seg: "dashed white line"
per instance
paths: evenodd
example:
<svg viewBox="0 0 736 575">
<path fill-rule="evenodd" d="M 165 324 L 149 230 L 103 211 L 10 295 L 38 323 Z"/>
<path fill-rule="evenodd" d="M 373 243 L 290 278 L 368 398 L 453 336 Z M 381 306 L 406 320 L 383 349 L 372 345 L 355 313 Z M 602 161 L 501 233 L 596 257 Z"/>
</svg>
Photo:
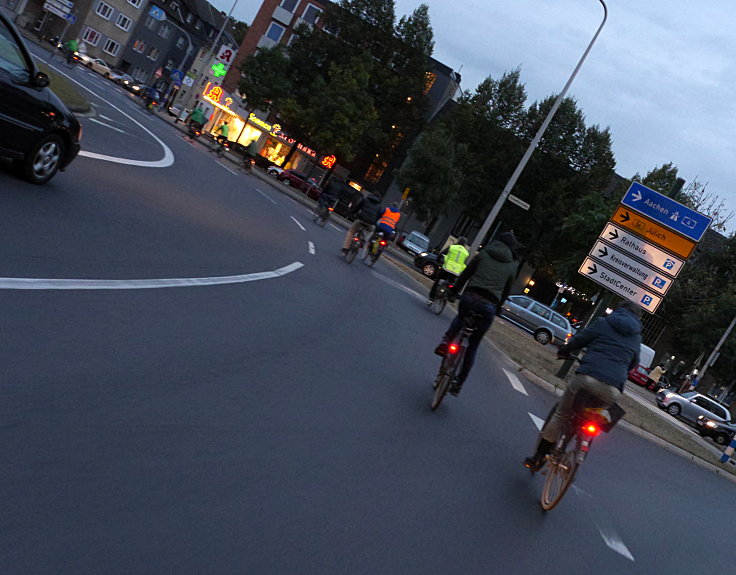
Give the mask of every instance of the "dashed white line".
<svg viewBox="0 0 736 575">
<path fill-rule="evenodd" d="M 339 231 L 341 231 L 341 228 L 340 228 L 334 224 L 331 223 L 330 226 Z"/>
<path fill-rule="evenodd" d="M 506 369 L 502 369 L 511 383 L 513 388 L 523 394 L 528 395 L 524 387 L 515 374 L 511 372 Z"/>
<path fill-rule="evenodd" d="M 236 172 L 232 170 L 222 163 L 218 161 L 217 163 L 222 167 L 234 175 L 238 175 L 237 172 Z"/>
<path fill-rule="evenodd" d="M 56 279 L 24 278 L 0 278 L 0 289 L 35 290 L 101 290 L 124 289 L 142 289 L 184 287 L 195 287 L 249 282 L 278 277 L 285 275 L 303 267 L 302 262 L 293 262 L 287 266 L 271 271 L 231 276 L 190 278 L 129 280 Z"/>
<path fill-rule="evenodd" d="M 301 231 L 306 231 L 306 230 L 297 219 L 292 216 L 290 216 L 293 221 L 303 230 Z"/>
<path fill-rule="evenodd" d="M 309 253 L 313 255 L 316 253 L 315 244 L 314 246 L 313 242 L 309 241 L 308 244 Z"/>
<path fill-rule="evenodd" d="M 426 297 L 394 280 L 391 279 L 379 273 L 374 270 L 371 270 L 373 275 L 378 279 L 422 301 L 426 301 Z"/>
<path fill-rule="evenodd" d="M 586 500 L 586 506 L 593 522 L 607 546 L 614 551 L 633 562 L 635 562 L 634 557 L 628 549 L 619 535 L 606 518 L 604 518 L 596 506 L 592 503 L 592 496 L 575 485 L 572 485 L 573 491 Z"/>
<path fill-rule="evenodd" d="M 533 414 L 528 412 L 528 414 L 532 420 L 532 421 L 538 430 L 541 431 L 542 428 L 544 424 L 544 420 L 538 417 Z"/>
<path fill-rule="evenodd" d="M 272 202 L 273 204 L 277 204 L 278 203 L 265 193 L 259 189 L 255 188 L 257 189 L 255 190 L 268 200 Z"/>
</svg>

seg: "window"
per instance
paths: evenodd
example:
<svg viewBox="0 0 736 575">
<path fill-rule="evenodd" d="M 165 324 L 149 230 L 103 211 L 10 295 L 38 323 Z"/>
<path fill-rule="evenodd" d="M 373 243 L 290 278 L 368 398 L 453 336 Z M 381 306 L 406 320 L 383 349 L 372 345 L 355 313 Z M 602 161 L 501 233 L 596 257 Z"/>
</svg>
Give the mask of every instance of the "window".
<svg viewBox="0 0 736 575">
<path fill-rule="evenodd" d="M 147 77 L 147 72 L 143 69 L 139 67 L 135 67 L 131 73 L 131 76 L 138 82 L 142 83 L 146 81 Z"/>
<path fill-rule="evenodd" d="M 112 16 L 113 12 L 113 8 L 109 5 L 101 1 L 97 6 L 95 12 L 98 15 L 102 18 L 109 21 Z"/>
<path fill-rule="evenodd" d="M 315 24 L 322 12 L 321 9 L 311 4 L 309 4 L 302 15 L 302 19 L 310 24 Z"/>
<path fill-rule="evenodd" d="M 281 5 L 281 7 L 287 10 L 293 14 L 295 10 L 299 3 L 299 0 L 282 0 Z"/>
<path fill-rule="evenodd" d="M 531 300 L 530 299 L 523 296 L 514 296 L 510 298 L 511 302 L 519 306 L 524 308 L 528 308 L 531 302 Z"/>
<path fill-rule="evenodd" d="M 17 43 L 10 30 L 0 20 L 0 69 L 9 73 L 12 77 L 24 82 L 27 82 L 30 78 L 30 70 L 29 63 Z"/>
<path fill-rule="evenodd" d="M 134 42 L 134 43 L 132 47 L 132 50 L 139 53 L 144 53 L 146 49 L 146 43 L 139 39 Z"/>
<path fill-rule="evenodd" d="M 117 56 L 120 49 L 120 44 L 108 38 L 105 43 L 103 47 L 103 51 L 113 56 Z"/>
<path fill-rule="evenodd" d="M 163 24 L 159 27 L 158 34 L 159 36 L 165 39 L 169 37 L 171 31 L 170 27 L 164 24 Z"/>
<path fill-rule="evenodd" d="M 148 52 L 147 54 L 147 58 L 153 61 L 155 61 L 159 55 L 160 54 L 160 50 L 159 49 L 155 47 L 151 47 Z"/>
<path fill-rule="evenodd" d="M 551 314 L 550 310 L 546 309 L 539 304 L 534 303 L 529 311 L 540 316 L 546 319 L 550 319 Z"/>
<path fill-rule="evenodd" d="M 146 20 L 145 22 L 145 26 L 151 30 L 154 30 L 156 27 L 158 22 L 153 16 L 149 15 Z"/>
<path fill-rule="evenodd" d="M 551 317 L 552 322 L 557 326 L 565 330 L 569 329 L 565 321 L 562 317 L 557 314 L 553 313 Z"/>
<path fill-rule="evenodd" d="M 371 165 L 367 171 L 365 175 L 366 180 L 372 183 L 377 183 L 383 175 L 385 171 L 388 166 L 388 163 L 377 155 L 376 157 Z"/>
<path fill-rule="evenodd" d="M 431 72 L 425 72 L 425 82 L 423 90 L 423 94 L 428 94 L 435 82 L 437 77 L 435 73 Z"/>
<path fill-rule="evenodd" d="M 278 43 L 286 29 L 284 27 L 272 22 L 267 32 L 266 33 L 266 37 Z"/>
<path fill-rule="evenodd" d="M 95 30 L 89 27 L 87 27 L 82 37 L 85 42 L 93 46 L 97 46 L 101 37 L 101 34 Z"/>
<path fill-rule="evenodd" d="M 180 36 L 177 41 L 176 44 L 176 48 L 179 49 L 183 49 L 185 44 L 186 40 L 185 38 Z"/>
<path fill-rule="evenodd" d="M 118 27 L 125 31 L 129 30 L 132 24 L 132 20 L 123 14 L 119 14 L 116 23 Z"/>
<path fill-rule="evenodd" d="M 139 8 L 143 2 L 143 0 L 128 0 L 128 3 L 137 8 Z"/>
</svg>

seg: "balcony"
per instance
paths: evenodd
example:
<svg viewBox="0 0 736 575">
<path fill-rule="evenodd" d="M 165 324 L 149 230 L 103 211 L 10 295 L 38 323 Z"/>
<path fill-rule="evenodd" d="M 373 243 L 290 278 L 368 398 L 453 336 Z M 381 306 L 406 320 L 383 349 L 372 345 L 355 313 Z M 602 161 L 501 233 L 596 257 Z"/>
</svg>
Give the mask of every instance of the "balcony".
<svg viewBox="0 0 736 575">
<path fill-rule="evenodd" d="M 293 14 L 281 6 L 277 6 L 274 10 L 272 17 L 273 19 L 287 27 L 289 26 L 293 18 Z"/>
</svg>

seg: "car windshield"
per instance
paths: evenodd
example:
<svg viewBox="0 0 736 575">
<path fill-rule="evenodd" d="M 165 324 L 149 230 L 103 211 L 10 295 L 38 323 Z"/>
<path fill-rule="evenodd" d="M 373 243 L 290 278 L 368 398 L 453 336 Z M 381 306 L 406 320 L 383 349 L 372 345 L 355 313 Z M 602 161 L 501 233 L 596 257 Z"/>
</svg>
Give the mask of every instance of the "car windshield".
<svg viewBox="0 0 736 575">
<path fill-rule="evenodd" d="M 16 43 L 9 29 L 4 26 L 0 21 L 0 67 L 12 74 L 23 81 L 28 81 L 30 78 L 30 74 L 27 68 L 27 64 L 22 52 Z"/>
<path fill-rule="evenodd" d="M 697 395 L 697 392 L 693 391 L 690 391 L 682 393 L 682 397 L 689 398 L 691 398 Z"/>
</svg>

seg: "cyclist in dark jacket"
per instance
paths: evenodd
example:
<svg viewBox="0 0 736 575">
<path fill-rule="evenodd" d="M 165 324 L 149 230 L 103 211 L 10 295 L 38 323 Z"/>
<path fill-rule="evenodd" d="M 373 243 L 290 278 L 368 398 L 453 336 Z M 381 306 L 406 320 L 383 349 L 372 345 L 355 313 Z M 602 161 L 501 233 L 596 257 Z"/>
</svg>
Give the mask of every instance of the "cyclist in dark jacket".
<svg viewBox="0 0 736 575">
<path fill-rule="evenodd" d="M 584 390 L 608 405 L 615 403 L 622 394 L 629 371 L 638 365 L 641 346 L 641 308 L 633 302 L 627 300 L 621 303 L 611 315 L 597 319 L 589 327 L 584 329 L 559 348 L 558 357 L 564 358 L 577 351 L 587 348 L 574 377 L 569 383 L 554 412 L 543 428 L 536 453 L 523 461 L 526 467 L 536 470 L 542 466 L 546 455 L 557 441 L 563 427 L 573 414 L 574 397 L 578 391 Z"/>
<path fill-rule="evenodd" d="M 351 244 L 353 237 L 361 230 L 366 230 L 366 236 L 370 235 L 376 222 L 380 217 L 382 210 L 380 197 L 372 193 L 370 193 L 361 199 L 353 209 L 353 213 L 356 217 L 352 225 L 347 232 L 342 250 L 343 254 L 347 252 Z"/>
<path fill-rule="evenodd" d="M 510 230 L 499 235 L 499 239 L 490 243 L 474 257 L 470 261 L 456 282 L 454 290 L 459 292 L 467 282 L 467 287 L 462 295 L 457 314 L 435 351 L 437 355 L 443 356 L 447 353 L 448 344 L 458 335 L 464 324 L 465 318 L 472 313 L 479 313 L 483 315 L 470 338 L 461 370 L 452 383 L 449 392 L 457 396 L 473 365 L 477 349 L 485 334 L 490 327 L 495 316 L 510 292 L 511 286 L 517 274 L 519 265 L 514 251 L 522 247 Z"/>
</svg>

